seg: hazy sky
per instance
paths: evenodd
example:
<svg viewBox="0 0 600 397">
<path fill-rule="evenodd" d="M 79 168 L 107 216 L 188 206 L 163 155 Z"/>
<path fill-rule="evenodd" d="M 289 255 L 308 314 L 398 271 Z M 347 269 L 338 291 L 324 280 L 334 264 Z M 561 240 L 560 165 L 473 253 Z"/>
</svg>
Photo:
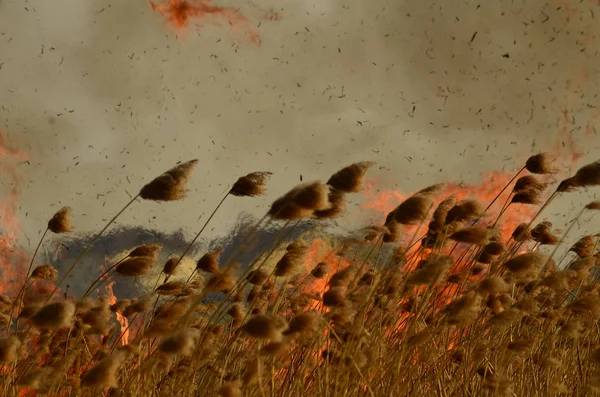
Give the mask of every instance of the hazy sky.
<svg viewBox="0 0 600 397">
<path fill-rule="evenodd" d="M 485 1 L 322 0 L 241 2 L 215 0 L 213 6 L 233 7 L 239 11 L 190 19 L 188 28 L 178 32 L 144 0 L 115 1 L 107 0 L 0 0 L 0 126 L 7 144 L 30 156 L 29 164 L 12 164 L 21 176 L 18 205 L 25 235 L 35 242 L 50 215 L 63 204 L 74 207 L 74 222 L 80 231 L 95 231 L 145 183 L 181 160 L 200 159 L 187 201 L 176 204 L 138 203 L 120 221 L 164 229 L 195 229 L 198 216 L 213 209 L 229 183 L 248 171 L 274 171 L 267 200 L 231 200 L 217 216 L 213 226 L 222 232 L 240 209 L 263 213 L 270 201 L 300 181 L 327 177 L 341 167 L 355 161 L 372 160 L 379 164 L 371 173 L 381 189 L 400 189 L 409 192 L 432 183 L 450 180 L 480 183 L 483 170 L 516 170 L 530 153 L 543 150 L 583 155 L 577 166 L 600 158 L 600 137 L 597 132 L 600 59 L 600 7 L 598 1 Z M 4 167 L 3 194 L 14 183 Z"/>
</svg>

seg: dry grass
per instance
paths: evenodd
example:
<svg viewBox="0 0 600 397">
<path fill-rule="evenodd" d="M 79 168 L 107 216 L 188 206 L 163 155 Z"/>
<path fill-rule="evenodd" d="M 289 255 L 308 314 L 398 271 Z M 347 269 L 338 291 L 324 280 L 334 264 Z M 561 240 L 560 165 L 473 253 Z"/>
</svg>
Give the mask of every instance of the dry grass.
<svg viewBox="0 0 600 397">
<path fill-rule="evenodd" d="M 561 260 L 541 253 L 540 246 L 561 244 L 569 232 L 558 237 L 549 222 L 525 221 L 512 236 L 502 236 L 496 228 L 507 205 L 538 205 L 549 186 L 532 177 L 519 178 L 497 219 L 487 219 L 481 202 L 434 196 L 440 186 L 424 189 L 406 200 L 389 214 L 384 225 L 363 229 L 362 239 L 350 238 L 334 247 L 327 261 L 301 266 L 310 254 L 307 242 L 297 241 L 283 247 L 285 232 L 306 218 L 323 219 L 339 216 L 346 195 L 360 190 L 370 163 L 357 163 L 333 175 L 327 183 L 311 182 L 294 188 L 273 203 L 262 222 L 286 221 L 275 241 L 251 263 L 237 264 L 236 257 L 220 258 L 218 249 L 198 258 L 194 272 L 174 281 L 180 257 L 171 257 L 165 265 L 157 262 L 160 245 L 133 246 L 131 252 L 103 273 L 134 277 L 146 274 L 154 267 L 164 269 L 151 295 L 112 303 L 106 297 L 67 299 L 56 294 L 30 294 L 31 280 L 57 280 L 56 270 L 50 265 L 37 266 L 17 296 L 1 296 L 0 372 L 2 396 L 239 396 L 551 396 L 555 395 L 586 396 L 600 393 L 600 287 L 592 272 L 599 264 L 599 235 L 582 237 Z M 169 171 L 142 188 L 141 199 L 167 201 L 183 198 L 193 162 L 185 163 Z M 555 195 L 600 184 L 598 163 L 593 163 L 562 183 L 540 209 L 547 207 Z M 262 194 L 268 173 L 253 173 L 239 179 L 229 194 L 248 198 Z M 554 173 L 553 162 L 545 155 L 536 155 L 518 172 Z M 49 221 L 49 231 L 66 234 L 70 229 L 69 210 L 62 210 Z M 598 210 L 596 201 L 584 208 L 578 216 Z M 420 238 L 412 232 L 419 225 L 428 231 Z M 409 244 L 398 243 L 399 236 L 408 236 Z"/>
</svg>

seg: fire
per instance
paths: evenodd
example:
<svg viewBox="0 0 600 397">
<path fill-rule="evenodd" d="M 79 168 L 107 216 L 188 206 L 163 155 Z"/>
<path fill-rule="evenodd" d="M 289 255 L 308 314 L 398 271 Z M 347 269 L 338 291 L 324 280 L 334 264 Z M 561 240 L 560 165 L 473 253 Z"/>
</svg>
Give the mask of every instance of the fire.
<svg viewBox="0 0 600 397">
<path fill-rule="evenodd" d="M 304 260 L 303 267 L 309 272 L 320 262 L 325 262 L 328 266 L 331 274 L 350 265 L 350 262 L 345 258 L 335 255 L 336 252 L 330 243 L 316 236 L 311 242 Z M 319 295 L 323 293 L 327 283 L 326 279 L 315 279 L 310 282 L 305 291 L 310 293 Z"/>
<path fill-rule="evenodd" d="M 213 5 L 211 0 L 165 0 L 162 2 L 155 2 L 148 0 L 153 10 L 164 16 L 167 23 L 171 25 L 177 30 L 181 30 L 185 28 L 189 25 L 191 19 L 205 20 L 212 16 L 214 18 L 219 17 L 227 21 L 232 30 L 240 30 L 245 32 L 252 43 L 259 44 L 260 40 L 257 30 L 244 15 L 240 13 L 238 9 L 231 7 L 225 7 Z"/>
<path fill-rule="evenodd" d="M 21 227 L 17 214 L 18 204 L 18 197 L 20 193 L 20 185 L 22 180 L 22 176 L 17 167 L 19 163 L 24 162 L 28 160 L 28 156 L 17 149 L 10 147 L 4 140 L 3 132 L 0 130 L 0 173 L 5 181 L 3 185 L 9 188 L 0 199 L 0 214 L 2 233 L 0 236 L 0 258 L 3 263 L 2 275 L 3 281 L 0 288 L 0 293 L 7 294 L 16 294 L 20 286 L 24 282 L 27 258 L 26 253 L 15 246 Z"/>
<path fill-rule="evenodd" d="M 470 199 L 476 199 L 485 205 L 489 204 L 502 190 L 513 177 L 515 173 L 492 171 L 483 173 L 481 183 L 471 184 L 464 184 L 452 182 L 447 182 L 437 195 L 436 205 L 442 200 L 450 196 L 455 196 L 457 200 Z M 398 191 L 391 190 L 375 191 L 375 181 L 369 180 L 365 187 L 365 194 L 367 201 L 362 207 L 363 209 L 377 211 L 378 215 L 376 221 L 383 221 L 384 217 L 409 196 Z M 511 205 L 503 215 L 499 227 L 503 237 L 508 238 L 518 224 L 532 216 L 535 212 L 534 207 L 523 205 Z M 494 220 L 501 207 L 511 193 L 511 188 L 504 191 L 497 200 L 487 217 Z M 415 226 L 406 228 L 409 236 L 416 231 Z"/>
<path fill-rule="evenodd" d="M 119 322 L 121 334 L 121 344 L 124 346 L 129 343 L 129 324 L 128 319 L 124 317 L 120 312 L 116 312 L 116 317 L 118 322 Z M 113 287 L 116 283 L 113 279 L 106 285 L 105 289 L 108 295 L 109 299 L 109 304 L 113 305 L 118 301 L 113 291 Z"/>
</svg>

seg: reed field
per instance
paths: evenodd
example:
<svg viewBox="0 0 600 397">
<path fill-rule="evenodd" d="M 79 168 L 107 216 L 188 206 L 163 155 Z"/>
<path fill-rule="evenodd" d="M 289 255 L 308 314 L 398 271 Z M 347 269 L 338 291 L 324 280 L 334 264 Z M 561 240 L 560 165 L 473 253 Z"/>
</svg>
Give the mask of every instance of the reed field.
<svg viewBox="0 0 600 397">
<path fill-rule="evenodd" d="M 580 168 L 568 178 L 558 177 L 554 160 L 547 153 L 533 154 L 492 201 L 443 195 L 443 184 L 424 187 L 391 210 L 382 224 L 369 225 L 333 242 L 325 259 L 305 266 L 312 242 L 304 237 L 290 241 L 289 234 L 302 223 L 322 224 L 345 215 L 347 197 L 362 190 L 372 162 L 355 163 L 320 181 L 301 183 L 265 207 L 269 209 L 227 256 L 220 247 L 196 256 L 191 250 L 225 200 L 262 200 L 271 173 L 253 172 L 237 179 L 185 250 L 160 262 L 161 244 L 137 245 L 101 269 L 88 270 L 98 277 L 82 295 L 70 296 L 64 283 L 81 265 L 93 246 L 125 211 L 135 211 L 136 201 L 150 200 L 164 203 L 185 199 L 188 186 L 194 182 L 195 160 L 181 163 L 143 186 L 137 195 L 103 226 L 77 258 L 60 269 L 37 259 L 38 250 L 48 238 L 65 239 L 72 230 L 70 208 L 64 207 L 51 217 L 17 289 L 0 296 L 0 388 L 2 396 L 218 396 L 229 397 L 316 396 L 600 396 L 600 286 L 597 271 L 600 261 L 600 201 L 589 201 L 561 232 L 543 217 L 557 197 L 600 187 L 600 160 Z M 131 299 L 117 300 L 106 292 L 115 279 L 148 277 L 162 269 L 159 276 L 154 276 L 151 290 Z M 572 236 L 577 221 L 595 217 L 598 235 Z M 502 216 L 514 207 L 527 208 L 524 223 L 507 226 Z M 278 228 L 267 247 L 257 248 L 256 237 L 265 227 Z M 183 273 L 183 261 L 194 261 L 195 270 Z M 251 262 L 237 260 L 246 252 L 254 254 Z"/>
</svg>

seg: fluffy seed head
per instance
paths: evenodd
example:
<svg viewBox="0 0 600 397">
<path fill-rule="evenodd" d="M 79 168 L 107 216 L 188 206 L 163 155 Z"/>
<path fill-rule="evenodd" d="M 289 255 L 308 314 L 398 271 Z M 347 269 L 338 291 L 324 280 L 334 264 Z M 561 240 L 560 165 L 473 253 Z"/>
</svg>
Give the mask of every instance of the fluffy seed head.
<svg viewBox="0 0 600 397">
<path fill-rule="evenodd" d="M 509 288 L 508 284 L 500 277 L 488 277 L 481 281 L 479 285 L 480 290 L 489 294 L 495 294 L 507 292 Z"/>
<path fill-rule="evenodd" d="M 557 172 L 554 162 L 547 153 L 539 153 L 528 158 L 526 162 L 525 167 L 529 172 L 536 174 L 553 174 Z"/>
<path fill-rule="evenodd" d="M 139 246 L 132 250 L 129 254 L 130 257 L 150 257 L 157 258 L 163 246 L 159 244 L 144 244 Z"/>
<path fill-rule="evenodd" d="M 185 282 L 175 281 L 167 282 L 157 287 L 155 291 L 158 295 L 163 295 L 167 296 L 180 295 L 185 291 L 188 286 Z"/>
<path fill-rule="evenodd" d="M 330 187 L 318 181 L 299 185 L 277 200 L 272 204 L 268 214 L 271 218 L 279 220 L 296 220 L 313 216 L 315 211 L 324 211 L 330 209 L 329 197 Z"/>
<path fill-rule="evenodd" d="M 521 177 L 515 182 L 514 189 L 515 192 L 519 192 L 531 189 L 542 191 L 546 188 L 546 184 L 539 181 L 535 176 L 531 175 L 527 175 L 522 177 Z"/>
<path fill-rule="evenodd" d="M 600 210 L 600 200 L 596 201 L 593 201 L 587 204 L 585 208 L 588 210 Z"/>
<path fill-rule="evenodd" d="M 219 267 L 219 258 L 223 251 L 222 247 L 214 250 L 203 255 L 198 261 L 196 267 L 197 270 L 200 270 L 208 273 L 217 274 L 220 272 Z"/>
<path fill-rule="evenodd" d="M 252 317 L 242 326 L 241 330 L 249 336 L 258 339 L 281 340 L 282 332 L 287 328 L 287 324 L 283 318 L 275 315 L 270 315 L 260 314 Z"/>
<path fill-rule="evenodd" d="M 548 221 L 541 222 L 532 229 L 531 234 L 533 240 L 541 244 L 550 245 L 554 245 L 558 243 L 559 239 L 558 237 L 554 235 L 551 231 L 552 223 Z"/>
<path fill-rule="evenodd" d="M 7 363 L 11 363 L 17 360 L 19 354 L 19 350 L 21 346 L 21 342 L 18 337 L 14 335 L 9 335 L 11 336 L 4 337 L 0 339 L 0 362 Z"/>
<path fill-rule="evenodd" d="M 503 243 L 499 241 L 493 241 L 485 245 L 485 246 L 483 251 L 488 254 L 493 255 L 500 255 L 506 251 L 506 245 Z"/>
<path fill-rule="evenodd" d="M 428 212 L 432 205 L 431 199 L 426 195 L 415 194 L 407 199 L 388 215 L 388 219 L 393 219 L 400 224 L 409 225 L 416 225 L 422 222 L 426 217 Z"/>
<path fill-rule="evenodd" d="M 429 232 L 433 232 L 437 233 L 441 232 L 443 228 L 446 223 L 447 214 L 456 204 L 457 200 L 455 196 L 450 196 L 441 202 L 436 209 L 433 214 L 432 219 L 429 224 Z"/>
<path fill-rule="evenodd" d="M 178 266 L 179 266 L 180 262 L 180 258 L 178 257 L 171 257 L 166 261 L 162 271 L 165 274 L 170 276 L 175 275 Z"/>
<path fill-rule="evenodd" d="M 520 191 L 516 192 L 511 199 L 511 203 L 537 205 L 541 203 L 541 195 L 542 191 L 538 189 L 534 188 L 530 188 Z"/>
<path fill-rule="evenodd" d="M 600 186 L 600 160 L 580 168 L 574 176 L 575 182 L 576 187 L 581 187 Z"/>
<path fill-rule="evenodd" d="M 176 331 L 162 340 L 157 349 L 164 354 L 169 355 L 182 355 L 186 356 L 191 354 L 200 336 L 200 330 L 193 328 L 190 328 Z"/>
<path fill-rule="evenodd" d="M 570 251 L 575 252 L 580 258 L 584 258 L 592 256 L 594 252 L 596 244 L 596 239 L 592 236 L 584 236 L 577 241 L 570 249 Z"/>
<path fill-rule="evenodd" d="M 448 270 L 452 267 L 453 261 L 450 256 L 442 254 L 430 254 L 426 259 L 420 262 L 415 270 L 409 274 L 407 281 L 407 285 L 411 286 L 416 285 L 431 285 L 436 284 L 443 280 Z"/>
<path fill-rule="evenodd" d="M 316 219 L 332 219 L 337 217 L 341 215 L 345 211 L 347 203 L 345 193 L 335 189 L 331 188 L 328 195 L 329 208 L 324 210 L 315 210 L 313 214 Z"/>
<path fill-rule="evenodd" d="M 70 232 L 72 229 L 70 219 L 71 211 L 71 207 L 63 207 L 57 212 L 52 216 L 48 223 L 48 229 L 52 232 L 57 234 L 66 233 Z"/>
<path fill-rule="evenodd" d="M 531 239 L 531 231 L 529 228 L 527 223 L 522 223 L 517 226 L 512 234 L 512 237 L 514 241 L 521 242 L 526 241 L 530 239 Z"/>
<path fill-rule="evenodd" d="M 250 284 L 260 286 L 264 284 L 267 280 L 269 277 L 269 275 L 265 270 L 261 269 L 256 269 L 258 270 L 253 270 L 248 274 L 247 279 Z"/>
<path fill-rule="evenodd" d="M 115 268 L 115 272 L 123 276 L 130 277 L 140 276 L 147 274 L 150 270 L 151 266 L 156 262 L 156 258 L 151 256 L 138 256 L 134 257 L 129 257 L 124 260 Z"/>
<path fill-rule="evenodd" d="M 254 172 L 241 177 L 234 183 L 234 184 L 229 193 L 232 195 L 240 197 L 254 197 L 262 195 L 265 193 L 265 185 L 269 178 L 273 174 L 270 172 Z"/>
<path fill-rule="evenodd" d="M 328 289 L 323 295 L 323 305 L 330 307 L 337 307 L 345 305 L 346 299 L 344 289 L 340 287 L 334 287 Z"/>
<path fill-rule="evenodd" d="M 297 315 L 290 320 L 288 331 L 287 329 L 286 334 L 296 334 L 303 335 L 310 334 L 314 332 L 318 329 L 321 318 L 320 312 L 312 311 L 307 311 L 309 312 L 304 312 Z"/>
<path fill-rule="evenodd" d="M 214 274 L 208 281 L 206 285 L 206 289 L 207 291 L 227 293 L 235 286 L 235 279 L 231 274 L 227 273 L 220 273 L 218 274 Z"/>
<path fill-rule="evenodd" d="M 321 279 L 323 278 L 328 274 L 329 270 L 329 266 L 324 262 L 320 262 L 312 269 L 310 274 L 315 278 L 317 279 Z"/>
<path fill-rule="evenodd" d="M 198 160 L 192 160 L 187 162 L 180 164 L 154 179 L 143 187 L 140 192 L 140 197 L 147 200 L 162 201 L 172 201 L 179 200 L 185 197 L 187 189 L 187 183 L 192 172 Z"/>
<path fill-rule="evenodd" d="M 446 218 L 446 224 L 450 224 L 456 222 L 461 222 L 476 218 L 482 215 L 483 209 L 480 203 L 474 200 L 462 200 L 453 206 L 448 212 Z"/>
<path fill-rule="evenodd" d="M 31 274 L 31 278 L 44 280 L 55 281 L 58 276 L 58 272 L 53 266 L 49 264 L 44 264 L 46 265 L 41 265 L 36 267 Z"/>
<path fill-rule="evenodd" d="M 118 370 L 126 357 L 123 351 L 118 350 L 103 359 L 91 369 L 84 374 L 81 379 L 81 382 L 83 386 L 98 388 L 113 387 L 117 387 Z"/>
<path fill-rule="evenodd" d="M 30 319 L 34 326 L 41 329 L 52 330 L 56 330 L 70 326 L 75 312 L 75 305 L 72 301 L 64 300 L 50 303 L 40 308 Z"/>
<path fill-rule="evenodd" d="M 275 267 L 274 276 L 281 277 L 286 276 L 291 274 L 301 265 L 303 261 L 307 251 L 307 247 L 299 240 L 298 241 L 289 245 L 286 252 L 282 258 L 278 261 Z"/>
<path fill-rule="evenodd" d="M 476 226 L 465 228 L 453 233 L 450 237 L 451 239 L 459 242 L 478 245 L 484 245 L 488 243 L 493 232 L 494 231 L 486 227 Z"/>
<path fill-rule="evenodd" d="M 528 252 L 513 257 L 504 263 L 504 267 L 517 276 L 518 279 L 522 281 L 530 281 L 535 279 L 540 274 L 541 268 L 548 260 L 546 256 L 536 252 Z M 555 262 L 551 260 L 551 266 L 555 268 Z"/>
<path fill-rule="evenodd" d="M 374 162 L 358 162 L 344 168 L 333 174 L 327 182 L 328 185 L 341 192 L 348 193 L 358 192 L 364 187 L 364 176 L 367 170 L 375 164 Z"/>
</svg>

